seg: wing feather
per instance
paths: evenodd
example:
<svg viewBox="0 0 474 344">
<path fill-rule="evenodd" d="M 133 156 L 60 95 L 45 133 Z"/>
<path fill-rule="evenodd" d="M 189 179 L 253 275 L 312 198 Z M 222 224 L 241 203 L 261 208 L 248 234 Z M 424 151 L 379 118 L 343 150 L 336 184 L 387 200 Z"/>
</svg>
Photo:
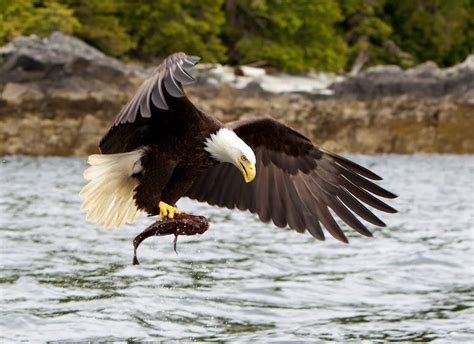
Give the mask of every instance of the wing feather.
<svg viewBox="0 0 474 344">
<path fill-rule="evenodd" d="M 269 168 L 262 168 L 259 173 L 261 177 L 257 179 L 256 184 L 256 211 L 261 221 L 265 222 L 269 222 L 271 220 L 270 207 L 268 206 L 269 202 L 269 190 L 268 186 L 269 182 Z"/>
<path fill-rule="evenodd" d="M 175 78 L 172 71 L 169 71 L 168 76 L 167 74 L 165 78 L 164 76 L 164 82 L 166 89 L 170 95 L 177 98 L 182 97 L 184 96 L 184 92 L 175 79 Z"/>
<path fill-rule="evenodd" d="M 384 227 L 387 225 L 375 215 L 353 196 L 344 189 L 340 189 L 337 196 L 344 204 L 362 218 L 367 221 L 377 226 Z"/>
<path fill-rule="evenodd" d="M 356 185 L 368 191 L 381 197 L 388 198 L 396 198 L 396 195 L 386 190 L 374 183 L 368 180 L 353 172 L 342 167 L 339 168 L 340 173 L 350 181 Z"/>
<path fill-rule="evenodd" d="M 305 219 L 306 227 L 312 236 L 317 239 L 323 241 L 325 240 L 325 236 L 321 226 L 317 218 L 313 215 L 305 212 Z"/>
<path fill-rule="evenodd" d="M 124 152 L 136 149 L 148 141 L 151 137 L 144 137 L 144 133 L 153 133 L 154 129 L 172 125 L 173 121 L 190 120 L 195 114 L 199 112 L 185 95 L 182 85 L 188 84 L 194 81 L 188 70 L 199 61 L 198 57 L 187 56 L 183 53 L 177 53 L 167 57 L 162 62 L 141 85 L 136 93 L 120 111 L 115 120 L 114 125 L 102 139 L 100 143 L 101 152 L 107 154 Z M 150 134 L 152 139 L 157 137 Z"/>
<path fill-rule="evenodd" d="M 373 172 L 362 166 L 337 154 L 330 152 L 325 151 L 328 155 L 332 157 L 337 163 L 341 165 L 347 169 L 355 172 L 363 176 L 373 180 L 382 180 L 382 178 Z"/>
<path fill-rule="evenodd" d="M 348 239 L 342 231 L 339 226 L 334 219 L 329 211 L 328 207 L 321 202 L 316 200 L 316 207 L 317 215 L 321 222 L 332 236 L 336 239 L 344 243 L 348 243 Z"/>
<path fill-rule="evenodd" d="M 273 179 L 272 181 L 273 187 L 270 189 L 272 193 L 269 206 L 272 212 L 272 218 L 273 222 L 276 226 L 281 228 L 286 227 L 288 222 L 286 214 L 287 214 L 283 200 L 284 200 L 284 190 L 279 187 L 282 183 L 281 177 L 278 173 L 278 170 L 269 168 L 269 173 L 273 172 L 272 175 Z"/>
<path fill-rule="evenodd" d="M 290 175 L 279 169 L 273 169 L 277 170 L 281 177 L 281 186 L 282 190 L 284 190 L 286 194 L 283 194 L 282 201 L 286 203 L 285 212 L 287 217 L 288 225 L 292 228 L 301 233 L 304 233 L 305 227 L 304 219 L 301 215 L 305 208 L 306 208 L 299 197 L 293 184 L 290 179 Z"/>
<path fill-rule="evenodd" d="M 315 208 L 314 202 L 314 198 L 311 193 L 307 187 L 303 178 L 304 177 L 299 174 L 293 177 L 293 181 L 296 191 L 301 199 L 305 206 L 306 225 L 309 232 L 317 239 L 321 240 L 325 240 L 324 233 L 320 225 Z"/>
<path fill-rule="evenodd" d="M 155 70 L 152 74 L 142 85 L 136 94 L 126 106 L 121 111 L 117 117 L 115 124 L 120 124 L 134 122 L 138 114 L 136 110 L 140 109 L 140 115 L 144 118 L 151 118 L 150 100 L 158 109 L 169 110 L 169 106 L 163 88 L 163 83 L 168 95 L 178 98 L 186 96 L 185 95 L 180 83 L 188 84 L 194 81 L 190 74 L 185 70 L 194 66 L 199 61 L 199 57 L 190 57 L 183 53 L 176 53 L 167 57 Z"/>
<path fill-rule="evenodd" d="M 231 208 L 235 206 L 242 210 L 249 210 L 257 215 L 264 222 L 272 221 L 278 227 L 288 226 L 299 232 L 309 231 L 312 236 L 321 240 L 325 239 L 322 225 L 335 239 L 347 243 L 348 239 L 334 218 L 333 214 L 363 236 L 373 236 L 357 216 L 366 221 L 377 226 L 386 225 L 369 209 L 364 204 L 385 212 L 392 213 L 397 211 L 376 197 L 393 198 L 397 196 L 369 180 L 382 180 L 379 176 L 366 168 L 339 155 L 320 149 L 312 144 L 307 138 L 282 124 L 267 118 L 253 121 L 249 120 L 234 122 L 228 125 L 255 151 L 257 176 L 254 182 L 246 184 L 237 169 L 231 164 L 217 164 L 198 177 L 187 194 L 188 197 L 220 206 Z"/>
<path fill-rule="evenodd" d="M 369 205 L 381 211 L 389 213 L 395 213 L 398 211 L 366 191 L 364 189 L 357 185 L 344 178 L 341 178 L 340 182 L 343 187 L 349 192 L 360 200 Z"/>
<path fill-rule="evenodd" d="M 167 110 L 168 108 L 168 106 L 165 100 L 165 96 L 162 89 L 162 84 L 161 82 L 157 84 L 157 92 L 153 92 L 152 95 L 152 101 L 154 105 L 158 108 L 164 109 Z"/>
</svg>

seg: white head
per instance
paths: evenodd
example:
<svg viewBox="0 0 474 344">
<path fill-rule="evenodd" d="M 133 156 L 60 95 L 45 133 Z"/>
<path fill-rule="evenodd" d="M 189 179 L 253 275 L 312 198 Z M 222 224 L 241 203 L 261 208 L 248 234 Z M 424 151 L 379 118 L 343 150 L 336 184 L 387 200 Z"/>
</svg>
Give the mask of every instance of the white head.
<svg viewBox="0 0 474 344">
<path fill-rule="evenodd" d="M 205 140 L 205 149 L 211 156 L 211 157 L 220 162 L 227 162 L 233 164 L 241 171 L 246 182 L 249 183 L 255 178 L 256 172 L 255 166 L 256 162 L 256 158 L 252 149 L 241 139 L 235 134 L 235 132 L 226 128 L 222 128 L 215 133 L 210 135 L 211 136 Z"/>
</svg>

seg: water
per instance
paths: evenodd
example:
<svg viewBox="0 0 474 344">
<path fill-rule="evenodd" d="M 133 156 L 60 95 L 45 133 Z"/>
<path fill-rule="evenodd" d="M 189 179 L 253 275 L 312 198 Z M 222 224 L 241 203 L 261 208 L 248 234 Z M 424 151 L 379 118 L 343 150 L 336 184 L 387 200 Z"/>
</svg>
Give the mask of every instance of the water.
<svg viewBox="0 0 474 344">
<path fill-rule="evenodd" d="M 259 223 L 251 214 L 215 208 L 185 200 L 179 204 L 184 211 L 209 216 L 211 229 L 201 237 L 180 238 L 177 256 L 172 250 L 172 237 L 150 238 L 139 249 L 140 266 L 132 266 L 132 239 L 152 221 L 146 217 L 122 230 L 103 231 L 86 222 L 79 209 L 80 199 L 77 195 L 83 183 L 81 173 L 85 166 L 85 159 L 49 158 L 6 158 L 1 165 L 0 212 L 1 271 L 0 280 L 0 341 L 5 342 L 62 340 L 227 340 L 374 341 L 393 340 L 453 342 L 474 342 L 474 274 L 473 270 L 474 156 L 355 156 L 356 160 L 366 164 L 386 178 L 385 186 L 401 196 L 393 204 L 401 214 L 380 216 L 389 226 L 375 232 L 375 238 L 360 237 L 345 227 L 352 245 L 343 245 L 331 239 L 320 243 L 310 237 Z"/>
</svg>

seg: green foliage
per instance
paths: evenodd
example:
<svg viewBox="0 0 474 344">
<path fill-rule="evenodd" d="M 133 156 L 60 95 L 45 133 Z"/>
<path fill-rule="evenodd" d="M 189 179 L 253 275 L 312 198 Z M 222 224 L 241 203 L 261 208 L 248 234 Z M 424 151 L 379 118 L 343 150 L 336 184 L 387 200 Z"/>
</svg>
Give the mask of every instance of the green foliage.
<svg viewBox="0 0 474 344">
<path fill-rule="evenodd" d="M 62 31 L 66 33 L 72 33 L 80 27 L 80 23 L 74 16 L 72 10 L 56 1 L 50 0 L 43 1 L 27 0 L 0 0 L 0 43 L 5 43 L 9 40 L 17 36 L 25 34 L 36 34 L 40 36 L 46 36 L 55 31 Z"/>
<path fill-rule="evenodd" d="M 228 37 L 226 42 L 233 50 L 234 60 L 244 63 L 263 61 L 286 71 L 299 72 L 311 69 L 339 71 L 343 69 L 346 61 L 346 48 L 334 25 L 342 19 L 340 11 L 336 2 L 331 0 L 309 1 L 247 0 L 232 1 L 232 6 L 228 6 L 228 20 L 231 27 L 227 33 Z"/>
<path fill-rule="evenodd" d="M 153 1 L 139 0 L 130 2 L 124 7 L 123 20 L 124 24 L 137 42 L 137 48 L 135 52 L 142 56 L 164 56 L 177 51 L 184 51 L 190 54 L 198 55 L 208 62 L 224 61 L 226 57 L 226 51 L 219 36 L 226 19 L 222 10 L 223 0 L 203 0 L 199 1 L 189 0 L 169 0 Z"/>
<path fill-rule="evenodd" d="M 37 34 L 44 37 L 57 30 L 76 35 L 110 55 L 151 60 L 179 51 L 201 56 L 205 62 L 228 62 L 236 64 L 260 63 L 286 71 L 303 72 L 311 69 L 327 71 L 339 71 L 357 66 L 385 63 L 395 63 L 406 67 L 427 60 L 432 60 L 443 66 L 458 63 L 474 52 L 474 0 L 283 0 L 23 0 L 0 0 L 0 45 L 19 35 Z"/>
<path fill-rule="evenodd" d="M 126 53 L 136 46 L 136 42 L 129 34 L 126 27 L 119 21 L 125 6 L 125 1 L 107 0 L 65 0 L 64 2 L 73 9 L 76 16 L 83 25 L 74 32 L 77 36 L 108 54 L 115 56 L 120 56 Z"/>
<path fill-rule="evenodd" d="M 344 38 L 350 48 L 349 59 L 351 64 L 362 54 L 366 54 L 366 58 L 372 64 L 384 63 L 389 59 L 387 50 L 393 30 L 389 23 L 385 22 L 384 11 L 385 0 L 339 0 L 344 18 L 341 28 L 344 33 Z"/>
<path fill-rule="evenodd" d="M 399 47 L 413 55 L 418 63 L 429 59 L 441 65 L 449 65 L 463 60 L 469 53 L 473 53 L 474 42 L 473 37 L 474 6 L 472 0 L 453 0 L 449 1 L 439 0 L 388 0 L 387 10 L 391 15 L 392 26 L 394 27 L 394 40 Z"/>
</svg>

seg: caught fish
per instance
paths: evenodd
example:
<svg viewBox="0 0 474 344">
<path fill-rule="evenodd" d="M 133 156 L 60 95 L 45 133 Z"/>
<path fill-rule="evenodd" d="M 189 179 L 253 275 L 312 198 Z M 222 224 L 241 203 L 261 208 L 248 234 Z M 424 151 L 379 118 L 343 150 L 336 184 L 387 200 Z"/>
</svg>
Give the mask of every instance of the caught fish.
<svg viewBox="0 0 474 344">
<path fill-rule="evenodd" d="M 177 240 L 179 235 L 184 235 L 189 236 L 202 234 L 208 230 L 209 224 L 205 216 L 197 216 L 184 213 L 180 213 L 171 218 L 165 217 L 165 218 L 154 223 L 148 227 L 133 240 L 134 252 L 133 265 L 140 265 L 137 256 L 137 250 L 140 244 L 146 239 L 153 236 L 157 236 L 174 235 L 175 237 L 173 244 L 173 248 L 177 254 Z"/>
</svg>

